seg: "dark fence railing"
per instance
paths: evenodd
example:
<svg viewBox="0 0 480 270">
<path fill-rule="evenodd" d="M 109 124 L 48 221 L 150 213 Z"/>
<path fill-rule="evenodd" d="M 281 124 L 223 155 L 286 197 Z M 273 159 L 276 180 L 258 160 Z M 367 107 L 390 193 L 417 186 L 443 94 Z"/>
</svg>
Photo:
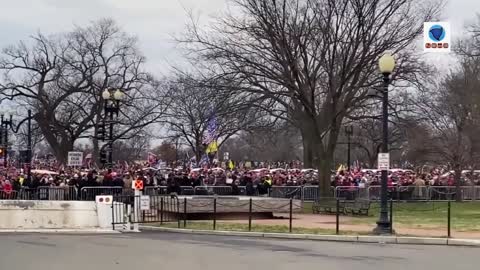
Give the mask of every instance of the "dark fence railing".
<svg viewBox="0 0 480 270">
<path fill-rule="evenodd" d="M 114 231 L 116 225 L 131 223 L 157 223 L 161 224 L 176 221 L 180 224 L 179 221 L 180 204 L 177 196 L 159 195 L 148 195 L 148 210 L 142 210 L 142 196 L 119 195 L 113 197 L 114 200 L 112 204 L 112 223 Z"/>
</svg>

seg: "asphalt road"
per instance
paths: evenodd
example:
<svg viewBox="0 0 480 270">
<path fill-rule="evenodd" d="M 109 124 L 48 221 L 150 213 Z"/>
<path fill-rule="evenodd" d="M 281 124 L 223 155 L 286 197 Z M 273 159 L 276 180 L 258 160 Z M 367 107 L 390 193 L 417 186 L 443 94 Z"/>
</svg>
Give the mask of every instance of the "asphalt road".
<svg viewBox="0 0 480 270">
<path fill-rule="evenodd" d="M 155 269 L 233 270 L 240 269 L 294 270 L 317 269 L 333 270 L 342 269 L 354 270 L 401 269 L 469 270 L 478 268 L 478 256 L 480 249 L 463 247 L 394 245 L 320 242 L 312 241 L 295 241 L 196 235 L 161 233 L 140 233 L 138 234 L 96 235 L 2 234 L 0 234 L 0 269 L 39 270 L 132 270 Z"/>
</svg>

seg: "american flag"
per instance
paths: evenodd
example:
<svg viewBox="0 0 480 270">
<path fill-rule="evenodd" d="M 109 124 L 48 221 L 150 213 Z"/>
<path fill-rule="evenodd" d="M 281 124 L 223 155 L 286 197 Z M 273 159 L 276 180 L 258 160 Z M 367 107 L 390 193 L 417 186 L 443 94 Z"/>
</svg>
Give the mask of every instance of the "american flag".
<svg viewBox="0 0 480 270">
<path fill-rule="evenodd" d="M 217 139 L 218 136 L 217 131 L 218 126 L 217 125 L 217 120 L 214 112 L 212 112 L 207 125 L 207 130 L 203 140 L 204 145 L 205 144 L 209 144 Z"/>
</svg>

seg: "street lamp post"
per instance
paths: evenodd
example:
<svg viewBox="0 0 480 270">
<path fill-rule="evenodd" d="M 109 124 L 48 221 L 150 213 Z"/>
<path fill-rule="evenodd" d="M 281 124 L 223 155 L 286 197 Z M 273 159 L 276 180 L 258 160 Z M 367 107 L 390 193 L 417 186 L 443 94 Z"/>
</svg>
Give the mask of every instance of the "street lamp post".
<svg viewBox="0 0 480 270">
<path fill-rule="evenodd" d="M 379 60 L 379 69 L 383 76 L 382 103 L 382 154 L 388 154 L 388 89 L 390 81 L 390 75 L 393 71 L 395 66 L 395 60 L 392 55 L 388 54 L 384 54 Z M 380 217 L 377 222 L 377 226 L 374 231 L 375 233 L 380 234 L 390 234 L 391 230 L 391 222 L 388 215 L 388 169 L 383 168 L 381 172 L 381 202 Z"/>
<path fill-rule="evenodd" d="M 120 90 L 113 91 L 113 90 L 106 89 L 102 94 L 102 98 L 104 99 L 104 103 L 105 119 L 107 119 L 108 117 L 109 131 L 107 143 L 107 165 L 110 169 L 113 164 L 113 141 L 114 141 L 113 137 L 114 113 L 118 117 L 119 110 L 120 106 L 120 101 L 124 98 L 124 93 Z"/>
<path fill-rule="evenodd" d="M 353 126 L 349 125 L 350 126 L 345 126 L 345 133 L 347 137 L 347 168 L 350 173 L 351 165 L 351 137 L 353 134 Z"/>
<path fill-rule="evenodd" d="M 12 126 L 12 115 L 10 115 L 9 119 L 5 119 L 3 113 L 1 116 L 1 126 L 4 132 L 2 135 L 4 139 L 3 141 L 4 143 L 3 147 L 4 153 L 4 167 L 7 168 L 8 164 L 8 128 L 11 128 Z"/>
<path fill-rule="evenodd" d="M 32 117 L 31 112 L 31 110 L 28 110 L 28 114 L 27 132 L 28 133 L 27 138 L 27 165 L 28 163 L 27 172 L 27 178 L 30 183 L 31 183 L 31 175 L 32 151 L 32 138 L 31 121 Z"/>
<path fill-rule="evenodd" d="M 28 110 L 28 116 L 24 119 L 17 124 L 19 125 L 14 125 L 12 115 L 10 115 L 9 120 L 5 120 L 3 115 L 1 115 L 1 129 L 3 132 L 2 136 L 4 144 L 4 166 L 7 167 L 8 163 L 8 131 L 9 127 L 14 133 L 17 133 L 24 122 L 27 121 L 27 144 L 26 159 L 25 161 L 28 166 L 27 169 L 27 179 L 31 181 L 31 171 L 32 149 L 32 137 L 31 126 L 32 114 L 31 110 Z"/>
</svg>

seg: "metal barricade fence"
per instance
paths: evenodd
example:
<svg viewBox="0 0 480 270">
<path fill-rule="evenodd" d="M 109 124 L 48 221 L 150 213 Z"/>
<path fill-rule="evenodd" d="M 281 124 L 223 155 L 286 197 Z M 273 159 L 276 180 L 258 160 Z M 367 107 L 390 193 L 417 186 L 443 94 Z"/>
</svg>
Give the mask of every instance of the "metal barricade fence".
<svg viewBox="0 0 480 270">
<path fill-rule="evenodd" d="M 367 189 L 368 199 L 372 201 L 380 200 L 381 190 L 381 186 L 374 185 L 376 186 L 369 186 Z"/>
<path fill-rule="evenodd" d="M 194 190 L 195 195 L 232 195 L 233 191 L 233 190 L 231 186 L 196 186 Z"/>
<path fill-rule="evenodd" d="M 268 195 L 269 197 L 278 198 L 291 198 L 300 200 L 302 199 L 302 195 L 303 187 L 301 186 L 272 186 Z"/>
<path fill-rule="evenodd" d="M 191 186 L 182 186 L 180 187 L 181 189 L 181 195 L 195 195 L 195 191 L 193 187 Z"/>
<path fill-rule="evenodd" d="M 429 195 L 429 187 L 425 186 L 398 186 L 390 190 L 390 198 L 396 201 L 423 201 L 430 200 Z"/>
<path fill-rule="evenodd" d="M 166 195 L 167 193 L 167 186 L 146 186 L 143 191 L 144 195 Z"/>
<path fill-rule="evenodd" d="M 202 196 L 205 195 L 209 195 L 209 191 L 207 187 L 205 186 L 196 186 L 194 189 L 194 195 Z"/>
<path fill-rule="evenodd" d="M 339 186 L 335 188 L 335 197 L 337 198 L 341 198 L 345 200 L 355 200 L 360 199 L 364 192 L 360 192 L 361 190 L 366 188 L 361 188 L 353 186 Z M 368 196 L 365 197 L 368 198 Z"/>
<path fill-rule="evenodd" d="M 450 200 L 454 200 L 456 197 L 456 187 L 450 186 L 430 186 L 429 189 L 429 199 L 432 200 L 445 201 Z"/>
<path fill-rule="evenodd" d="M 220 195 L 232 195 L 233 190 L 231 186 L 212 186 L 208 188 L 211 189 L 213 193 L 213 194 Z"/>
<path fill-rule="evenodd" d="M 17 191 L 11 190 L 13 191 L 8 191 L 0 190 L 0 200 L 13 200 L 17 199 L 18 193 Z"/>
<path fill-rule="evenodd" d="M 480 186 L 475 186 L 474 189 L 474 200 L 480 200 Z"/>
<path fill-rule="evenodd" d="M 36 191 L 38 200 L 52 200 L 56 201 L 61 200 L 65 200 L 69 201 L 73 200 L 77 200 L 77 191 L 76 187 L 72 186 L 56 187 L 45 186 L 43 187 L 38 187 Z"/>
<path fill-rule="evenodd" d="M 317 200 L 318 198 L 319 190 L 318 186 L 304 186 L 302 189 L 302 199 L 303 201 L 312 202 Z"/>
<path fill-rule="evenodd" d="M 17 199 L 22 200 L 38 200 L 38 190 L 35 188 L 23 188 L 19 191 Z"/>
<path fill-rule="evenodd" d="M 17 200 L 87 200 L 94 201 L 97 195 L 133 196 L 133 190 L 128 188 L 116 187 L 85 187 L 78 191 L 74 186 L 56 187 L 42 186 L 35 189 L 23 188 L 18 191 L 14 190 L 8 193 L 0 190 L 0 199 Z M 456 186 L 398 186 L 396 187 L 388 187 L 388 195 L 390 199 L 404 201 L 421 201 L 436 200 L 443 201 L 456 199 Z M 273 186 L 269 191 L 269 196 L 279 198 L 292 198 L 304 201 L 314 201 L 318 199 L 319 191 L 317 186 Z M 348 200 L 363 199 L 374 201 L 380 200 L 381 186 L 370 186 L 364 188 L 349 186 L 340 186 L 332 189 L 332 194 L 338 198 L 343 198 Z M 238 190 L 229 186 L 199 186 L 195 187 L 187 186 L 181 186 L 181 195 L 213 195 L 213 194 L 225 196 L 234 195 L 246 196 L 246 186 L 238 186 Z M 480 186 L 462 186 L 460 195 L 463 200 L 480 200 Z M 142 194 L 154 196 L 167 194 L 168 186 L 146 186 Z M 258 191 L 255 187 L 258 195 Z"/>
<path fill-rule="evenodd" d="M 469 200 L 473 201 L 476 200 L 475 186 L 462 186 L 461 188 L 462 200 Z"/>
<path fill-rule="evenodd" d="M 130 195 L 130 193 L 133 195 L 132 191 L 128 189 L 125 189 L 125 193 L 123 187 L 83 187 L 80 191 L 79 197 L 78 195 L 79 200 L 88 201 L 94 201 L 96 196 L 101 195 L 111 195 L 115 196 L 126 195 Z"/>
<path fill-rule="evenodd" d="M 246 195 L 246 186 L 238 186 L 239 195 L 244 196 Z"/>
</svg>

